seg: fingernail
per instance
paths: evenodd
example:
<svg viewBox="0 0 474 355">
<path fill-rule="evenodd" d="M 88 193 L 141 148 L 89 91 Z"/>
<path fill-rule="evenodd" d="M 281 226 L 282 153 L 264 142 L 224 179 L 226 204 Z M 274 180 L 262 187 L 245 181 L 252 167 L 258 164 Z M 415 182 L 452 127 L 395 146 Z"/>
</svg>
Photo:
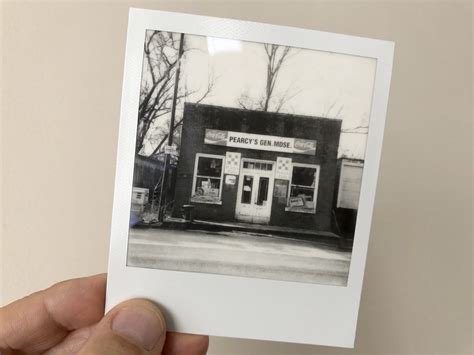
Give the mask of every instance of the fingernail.
<svg viewBox="0 0 474 355">
<path fill-rule="evenodd" d="M 124 337 L 129 339 L 145 350 L 150 351 L 154 349 L 158 342 L 165 332 L 164 326 L 162 321 L 157 314 L 150 310 L 134 307 L 136 308 L 125 308 L 119 311 L 112 321 L 112 330 L 116 333 Z"/>
</svg>

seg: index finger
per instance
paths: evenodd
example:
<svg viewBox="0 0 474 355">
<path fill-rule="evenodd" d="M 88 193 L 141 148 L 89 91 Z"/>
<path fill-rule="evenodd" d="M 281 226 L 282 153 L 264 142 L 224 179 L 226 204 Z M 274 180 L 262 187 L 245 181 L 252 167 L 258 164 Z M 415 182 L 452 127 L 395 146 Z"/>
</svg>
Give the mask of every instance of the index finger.
<svg viewBox="0 0 474 355">
<path fill-rule="evenodd" d="M 38 292 L 0 308 L 0 350 L 5 349 L 20 350 L 26 352 L 42 352 L 62 341 L 70 331 L 96 323 L 103 317 L 104 313 L 106 274 L 65 281 L 57 284 L 45 290 Z"/>
</svg>

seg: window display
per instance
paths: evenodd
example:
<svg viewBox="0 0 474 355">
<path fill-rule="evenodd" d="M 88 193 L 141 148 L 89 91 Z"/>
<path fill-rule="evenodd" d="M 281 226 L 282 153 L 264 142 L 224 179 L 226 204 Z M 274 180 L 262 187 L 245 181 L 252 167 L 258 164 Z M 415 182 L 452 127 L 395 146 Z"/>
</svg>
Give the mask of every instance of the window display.
<svg viewBox="0 0 474 355">
<path fill-rule="evenodd" d="M 287 211 L 308 213 L 314 213 L 316 205 L 315 203 L 316 199 L 315 196 L 317 191 L 318 167 L 314 165 L 300 165 L 294 164 L 293 167 L 290 191 L 287 208 L 286 209 Z"/>
<path fill-rule="evenodd" d="M 197 155 L 196 160 L 193 194 L 191 201 L 195 202 L 212 203 L 220 201 L 220 194 L 222 182 L 223 168 L 223 157 L 201 155 Z"/>
</svg>

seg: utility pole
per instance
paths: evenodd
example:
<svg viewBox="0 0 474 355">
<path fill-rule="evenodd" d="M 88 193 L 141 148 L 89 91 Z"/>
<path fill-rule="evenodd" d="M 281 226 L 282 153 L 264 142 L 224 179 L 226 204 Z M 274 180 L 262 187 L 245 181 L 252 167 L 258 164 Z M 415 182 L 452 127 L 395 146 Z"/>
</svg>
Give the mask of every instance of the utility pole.
<svg viewBox="0 0 474 355">
<path fill-rule="evenodd" d="M 168 144 L 170 147 L 173 143 L 173 133 L 176 111 L 177 98 L 178 92 L 179 80 L 181 65 L 181 60 L 184 49 L 184 33 L 181 33 L 180 38 L 180 43 L 178 55 L 178 60 L 176 73 L 175 80 L 174 92 L 172 104 L 171 117 L 170 122 L 170 126 L 169 128 L 170 132 L 168 136 Z"/>
<path fill-rule="evenodd" d="M 181 33 L 180 38 L 180 42 L 178 54 L 177 65 L 175 76 L 175 80 L 173 98 L 171 111 L 171 115 L 169 127 L 168 142 L 168 147 L 172 146 L 173 142 L 174 130 L 174 125 L 176 113 L 177 98 L 178 94 L 179 84 L 179 80 L 181 65 L 181 60 L 184 50 L 184 33 Z M 165 199 L 164 195 L 165 193 L 164 185 L 168 185 L 167 170 L 170 163 L 170 152 L 166 150 L 165 146 L 165 157 L 163 175 L 161 186 L 160 193 L 158 208 L 158 217 L 159 221 L 163 221 L 164 217 L 164 209 L 162 212 L 162 206 L 164 205 Z"/>
</svg>

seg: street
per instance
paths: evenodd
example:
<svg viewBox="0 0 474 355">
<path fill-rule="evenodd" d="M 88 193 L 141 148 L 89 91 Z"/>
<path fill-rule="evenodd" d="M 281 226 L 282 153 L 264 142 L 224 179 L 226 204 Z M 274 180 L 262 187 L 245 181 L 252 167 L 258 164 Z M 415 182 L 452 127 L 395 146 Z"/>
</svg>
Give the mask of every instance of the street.
<svg viewBox="0 0 474 355">
<path fill-rule="evenodd" d="M 277 280 L 346 286 L 351 256 L 351 252 L 335 250 L 311 242 L 244 232 L 213 232 L 192 230 L 150 229 L 131 229 L 129 235 L 128 258 L 127 266 L 219 274 Z"/>
</svg>

